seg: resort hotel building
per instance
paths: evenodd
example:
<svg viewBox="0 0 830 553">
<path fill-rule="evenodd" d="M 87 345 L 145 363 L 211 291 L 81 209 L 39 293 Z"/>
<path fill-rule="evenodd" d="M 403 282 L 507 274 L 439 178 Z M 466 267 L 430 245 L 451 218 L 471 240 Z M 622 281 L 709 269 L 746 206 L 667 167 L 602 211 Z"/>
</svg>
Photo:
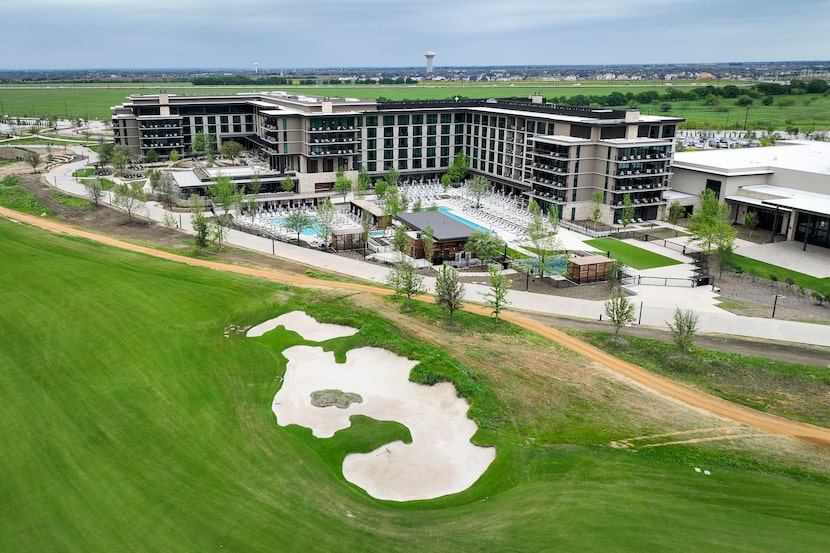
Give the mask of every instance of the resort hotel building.
<svg viewBox="0 0 830 553">
<path fill-rule="evenodd" d="M 236 140 L 268 166 L 262 182 L 274 186 L 288 174 L 297 184 L 296 194 L 315 195 L 332 190 L 338 169 L 354 180 L 362 167 L 375 179 L 391 168 L 399 171 L 402 181 L 436 180 L 446 173 L 458 151 L 470 157 L 470 175 L 482 175 L 492 182 L 495 190 L 528 202 L 533 199 L 546 211 L 557 209 L 564 220 L 591 219 L 594 193 L 603 193 L 602 221 L 610 224 L 621 220 L 624 198 L 627 194 L 634 205 L 634 220 L 662 219 L 672 185 L 672 163 L 677 125 L 684 119 L 643 114 L 636 110 L 619 110 L 552 105 L 536 94 L 526 99 L 462 99 L 442 101 L 378 101 L 361 99 L 317 97 L 277 92 L 255 93 L 188 95 L 166 94 L 132 95 L 125 104 L 113 107 L 112 120 L 116 144 L 127 145 L 137 158 L 143 159 L 151 149 L 163 160 L 176 151 L 181 156 L 193 154 L 194 137 L 205 132 L 219 148 L 224 141 Z"/>
</svg>

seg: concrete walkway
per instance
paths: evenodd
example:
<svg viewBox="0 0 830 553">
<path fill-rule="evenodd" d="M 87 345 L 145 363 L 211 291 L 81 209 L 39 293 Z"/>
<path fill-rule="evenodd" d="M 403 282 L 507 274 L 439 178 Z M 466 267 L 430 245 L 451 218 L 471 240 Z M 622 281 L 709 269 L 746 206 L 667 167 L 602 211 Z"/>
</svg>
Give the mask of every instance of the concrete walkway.
<svg viewBox="0 0 830 553">
<path fill-rule="evenodd" d="M 738 316 L 718 308 L 715 294 L 710 287 L 686 288 L 642 285 L 633 287 L 635 295 L 631 299 L 635 305 L 639 324 L 666 328 L 666 321 L 672 321 L 675 308 L 693 310 L 699 317 L 699 332 L 733 335 L 825 346 L 830 346 L 830 325 L 825 325 Z M 247 249 L 273 255 L 333 272 L 383 285 L 389 270 L 387 266 L 364 262 L 237 231 L 229 231 L 227 242 Z M 512 309 L 597 320 L 604 314 L 604 302 L 585 300 L 517 291 L 511 291 L 508 295 Z M 57 167 L 45 176 L 50 183 L 71 194 L 86 196 L 86 188 L 71 175 L 74 171 L 87 165 L 87 160 Z M 167 212 L 157 202 L 148 202 L 144 209 L 136 212 L 155 221 L 162 221 Z M 466 301 L 482 303 L 487 286 L 465 284 Z M 795 263 L 787 266 L 805 273 L 802 266 L 812 264 L 812 260 L 799 255 L 800 251 L 791 253 Z M 176 213 L 175 217 L 185 232 L 192 232 L 189 213 Z M 88 149 L 72 147 L 75 152 L 89 157 L 90 164 L 95 161 L 96 155 Z M 426 277 L 425 283 L 430 291 L 434 290 L 435 278 Z M 657 247 L 667 257 L 676 257 L 678 253 Z M 808 246 L 808 255 L 815 254 L 820 248 Z M 104 198 L 107 203 L 112 203 L 111 193 Z M 738 253 L 752 257 L 747 249 Z M 783 243 L 771 245 L 784 249 Z M 782 258 L 778 257 L 778 264 L 782 264 Z M 830 252 L 826 258 L 830 263 Z"/>
</svg>

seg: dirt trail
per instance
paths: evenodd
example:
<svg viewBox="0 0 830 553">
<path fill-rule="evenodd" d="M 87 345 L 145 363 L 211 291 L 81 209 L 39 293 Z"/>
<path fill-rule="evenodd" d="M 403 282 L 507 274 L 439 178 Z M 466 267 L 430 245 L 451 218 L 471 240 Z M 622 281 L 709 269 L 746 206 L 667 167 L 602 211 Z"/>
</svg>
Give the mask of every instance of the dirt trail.
<svg viewBox="0 0 830 553">
<path fill-rule="evenodd" d="M 713 414 L 771 433 L 790 437 L 830 447 L 830 429 L 784 419 L 729 402 L 650 372 L 643 368 L 617 358 L 601 350 L 529 317 L 511 312 L 502 312 L 503 319 L 550 339 L 656 392 Z M 329 288 L 384 295 L 392 295 L 391 290 L 369 285 L 346 282 L 323 281 L 305 276 L 190 258 L 125 242 L 110 237 L 92 233 L 51 220 L 24 214 L 0 207 L 0 216 L 48 230 L 84 238 L 104 244 L 190 265 L 258 277 L 293 285 L 315 288 Z M 483 306 L 468 303 L 464 310 L 489 317 L 491 311 Z M 434 299 L 427 295 L 428 302 Z"/>
</svg>

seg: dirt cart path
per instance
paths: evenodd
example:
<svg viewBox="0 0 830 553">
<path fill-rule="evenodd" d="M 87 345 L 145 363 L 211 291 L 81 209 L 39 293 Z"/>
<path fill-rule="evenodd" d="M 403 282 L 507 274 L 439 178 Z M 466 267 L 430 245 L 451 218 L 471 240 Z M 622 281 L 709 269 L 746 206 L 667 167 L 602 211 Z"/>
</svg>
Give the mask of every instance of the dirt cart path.
<svg viewBox="0 0 830 553">
<path fill-rule="evenodd" d="M 503 312 L 501 318 L 554 341 L 658 393 L 711 413 L 770 433 L 787 436 L 830 447 L 830 429 L 823 428 L 774 416 L 732 403 L 650 372 L 643 368 L 622 360 L 534 319 L 513 312 Z M 379 295 L 392 295 L 391 290 L 369 285 L 346 282 L 324 281 L 306 276 L 190 258 L 129 243 L 109 237 L 85 231 L 51 220 L 24 214 L 0 207 L 0 216 L 48 230 L 84 238 L 115 247 L 185 264 L 258 277 L 293 285 L 314 288 L 328 288 L 353 291 Z M 468 303 L 464 309 L 470 312 L 490 316 L 490 310 L 483 306 Z"/>
</svg>

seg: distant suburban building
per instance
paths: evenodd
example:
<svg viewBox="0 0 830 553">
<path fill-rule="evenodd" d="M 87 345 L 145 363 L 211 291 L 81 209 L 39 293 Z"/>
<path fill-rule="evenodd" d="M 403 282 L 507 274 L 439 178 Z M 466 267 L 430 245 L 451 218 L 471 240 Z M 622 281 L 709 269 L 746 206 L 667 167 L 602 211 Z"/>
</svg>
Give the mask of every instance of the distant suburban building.
<svg viewBox="0 0 830 553">
<path fill-rule="evenodd" d="M 747 212 L 757 212 L 759 227 L 785 235 L 787 240 L 794 240 L 830 248 L 830 142 L 788 141 L 771 147 L 743 148 L 676 153 L 674 164 L 673 193 L 697 197 L 705 189 L 710 189 L 722 200 L 731 206 L 733 220 L 742 225 Z"/>
<path fill-rule="evenodd" d="M 446 172 L 458 151 L 470 157 L 470 174 L 487 177 L 498 191 L 536 202 L 546 211 L 557 209 L 562 219 L 590 219 L 593 208 L 591 198 L 597 190 L 603 192 L 602 222 L 620 221 L 624 195 L 629 195 L 635 206 L 634 219 L 652 220 L 662 218 L 666 204 L 665 193 L 671 189 L 672 161 L 677 126 L 681 118 L 640 114 L 637 110 L 620 110 L 552 105 L 536 94 L 528 99 L 491 99 L 377 102 L 373 100 L 315 97 L 278 92 L 260 93 L 185 95 L 159 94 L 130 96 L 129 101 L 113 108 L 112 120 L 116 143 L 128 145 L 138 157 L 153 149 L 163 159 L 175 150 L 180 156 L 193 153 L 194 138 L 199 132 L 213 136 L 218 146 L 231 139 L 254 151 L 279 175 L 291 175 L 297 183 L 297 194 L 314 194 L 330 190 L 340 168 L 353 180 L 362 166 L 375 178 L 392 168 L 398 170 L 404 180 L 436 179 Z"/>
</svg>

